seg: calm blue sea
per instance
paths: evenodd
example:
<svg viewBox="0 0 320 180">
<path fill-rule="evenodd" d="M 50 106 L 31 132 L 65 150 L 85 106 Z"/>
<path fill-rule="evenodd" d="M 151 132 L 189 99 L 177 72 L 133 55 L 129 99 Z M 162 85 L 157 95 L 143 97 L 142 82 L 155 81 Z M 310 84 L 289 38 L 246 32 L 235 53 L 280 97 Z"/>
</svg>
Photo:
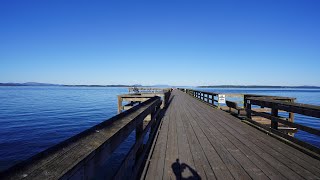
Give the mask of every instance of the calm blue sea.
<svg viewBox="0 0 320 180">
<path fill-rule="evenodd" d="M 72 136 L 117 114 L 117 95 L 127 93 L 127 88 L 70 87 L 0 87 L 0 171 L 5 169 L 42 151 Z M 317 105 L 320 105 L 320 90 L 290 89 L 244 89 L 237 88 L 233 89 L 203 89 L 201 90 L 226 93 L 245 93 L 296 97 L 298 102 Z M 320 124 L 318 119 L 296 115 L 295 122 L 311 126 L 320 129 Z M 307 133 L 299 132 L 294 136 L 309 142 L 320 147 L 320 139 Z M 120 157 L 130 146 L 130 142 L 135 139 L 129 138 L 115 155 Z"/>
</svg>

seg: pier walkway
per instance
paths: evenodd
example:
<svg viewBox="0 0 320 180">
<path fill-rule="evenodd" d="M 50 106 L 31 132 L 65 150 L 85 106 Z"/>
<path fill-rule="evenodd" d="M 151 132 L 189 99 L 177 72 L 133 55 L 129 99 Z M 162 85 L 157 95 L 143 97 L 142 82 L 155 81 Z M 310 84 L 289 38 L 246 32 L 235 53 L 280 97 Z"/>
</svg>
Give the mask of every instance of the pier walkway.
<svg viewBox="0 0 320 180">
<path fill-rule="evenodd" d="M 178 90 L 174 90 L 171 95 L 172 100 L 164 116 L 160 126 L 158 135 L 155 140 L 154 147 L 151 151 L 151 155 L 145 168 L 142 179 L 320 179 L 320 161 L 313 158 L 255 128 L 252 127 L 242 122 L 237 118 L 221 110 L 215 109 L 205 104 L 185 93 Z"/>
</svg>

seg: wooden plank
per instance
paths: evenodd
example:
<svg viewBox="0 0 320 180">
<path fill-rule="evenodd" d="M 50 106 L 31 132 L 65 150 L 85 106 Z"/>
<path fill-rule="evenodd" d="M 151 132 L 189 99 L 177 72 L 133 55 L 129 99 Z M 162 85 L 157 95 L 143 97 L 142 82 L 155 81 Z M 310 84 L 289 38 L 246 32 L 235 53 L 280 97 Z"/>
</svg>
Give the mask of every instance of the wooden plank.
<svg viewBox="0 0 320 180">
<path fill-rule="evenodd" d="M 168 125 L 172 129 L 176 129 L 178 156 L 181 162 L 190 163 L 198 174 L 204 179 L 233 179 L 248 179 L 252 178 L 257 179 L 318 179 L 320 176 L 320 162 L 301 152 L 269 136 L 258 130 L 240 122 L 240 120 L 223 111 L 214 109 L 185 93 L 178 91 L 173 91 L 176 101 L 168 107 L 172 110 L 170 113 L 170 121 L 176 121 Z M 176 151 L 167 144 L 167 152 L 172 156 Z M 202 99 L 208 95 L 194 91 L 194 95 Z M 175 137 L 174 132 L 170 132 L 166 138 Z M 210 177 L 211 171 L 215 175 Z M 173 138 L 171 144 L 175 144 Z M 169 169 L 170 167 L 164 167 Z"/>
<path fill-rule="evenodd" d="M 196 138 L 193 140 L 197 142 L 197 144 L 195 148 L 202 163 L 202 166 L 208 179 L 216 179 L 216 177 L 212 167 L 208 160 L 208 156 L 209 155 L 215 155 L 209 153 L 215 153 L 212 147 L 203 133 L 196 122 L 196 120 L 190 113 L 186 112 L 186 117 L 185 122 L 187 127 L 188 125 L 191 131 L 191 128 L 195 135 L 193 138 Z M 191 146 L 195 146 L 195 144 L 191 144 Z M 210 156 L 209 158 L 213 158 L 213 156 Z M 226 177 L 228 177 L 227 175 L 226 173 Z"/>
<path fill-rule="evenodd" d="M 147 169 L 147 173 L 145 179 L 154 179 L 158 180 L 163 179 L 164 169 L 165 160 L 166 154 L 166 150 L 168 138 L 169 123 L 169 119 L 168 117 L 172 109 L 172 105 L 167 109 L 166 113 L 163 118 L 163 122 L 159 130 L 160 131 L 159 136 L 156 141 L 156 143 L 154 151 L 151 158 L 149 168 Z"/>
<path fill-rule="evenodd" d="M 279 143 L 283 146 L 287 146 L 285 144 L 281 143 L 276 140 L 272 138 L 271 139 Z M 255 135 L 250 135 L 251 138 L 257 136 Z M 236 130 L 242 129 L 238 127 L 234 129 L 237 129 Z M 245 134 L 245 132 L 240 132 L 243 134 Z M 235 118 L 233 117 L 229 115 L 231 118 Z M 226 122 L 228 121 L 224 121 L 222 122 Z M 234 133 L 234 130 L 233 131 L 232 133 Z M 218 113 L 221 114 L 221 112 Z M 248 141 L 248 139 L 245 140 Z M 248 138 L 250 137 L 245 137 Z M 292 147 L 287 147 L 290 148 Z M 234 120 L 233 122 L 235 122 Z M 246 128 L 248 128 L 247 126 Z M 297 151 L 296 149 L 295 151 Z"/>
<path fill-rule="evenodd" d="M 186 130 L 189 141 L 191 151 L 195 166 L 195 169 L 200 177 L 203 179 L 207 179 L 206 171 L 208 168 L 208 166 L 204 167 L 203 162 L 205 162 L 205 156 L 203 153 L 199 142 L 194 131 L 193 130 L 191 125 L 189 121 L 190 118 L 187 114 L 187 117 L 184 122 L 184 127 Z"/>
<path fill-rule="evenodd" d="M 213 125 L 208 122 L 208 119 L 205 119 L 204 116 L 209 115 L 205 112 L 201 112 L 200 113 L 201 109 L 197 108 L 193 105 L 193 113 L 191 114 L 198 114 L 198 121 L 199 123 L 203 123 L 202 126 L 203 130 L 208 130 L 209 128 L 210 139 L 215 139 L 215 143 L 212 145 L 217 146 L 219 143 L 225 149 L 226 149 L 227 153 L 231 154 L 231 156 L 238 162 L 237 164 L 234 160 L 235 167 L 240 166 L 253 178 L 256 179 L 268 179 L 266 175 L 258 168 L 253 164 L 249 158 L 238 149 L 238 147 L 234 146 L 231 141 L 226 138 L 219 130 L 212 126 Z M 241 171 L 241 168 L 236 168 Z"/>
<path fill-rule="evenodd" d="M 279 162 L 275 161 L 277 160 L 271 157 L 273 156 L 269 156 L 265 157 L 266 153 L 262 150 L 254 152 L 258 154 L 258 155 L 262 155 L 264 156 L 263 159 L 265 159 L 273 161 L 272 163 L 279 164 Z M 220 130 L 225 129 L 226 126 L 224 125 L 221 126 L 220 118 L 221 119 L 226 119 L 223 117 L 216 116 L 214 119 L 216 121 L 220 123 L 215 123 L 216 128 Z M 271 171 L 273 172 L 273 173 L 278 175 L 279 177 L 279 173 L 276 171 L 273 171 L 272 170 L 272 169 L 275 170 L 276 168 L 271 168 L 267 169 L 262 169 L 269 174 L 271 173 L 267 171 Z M 244 133 L 240 134 L 234 134 L 236 133 L 232 131 L 228 133 L 233 135 L 233 136 L 238 138 L 243 136 Z M 297 175 L 294 172 L 287 168 L 287 171 L 284 172 L 289 172 L 290 174 L 287 175 L 287 177 L 291 177 L 293 175 Z M 279 166 L 283 169 L 286 170 L 285 168 L 287 167 L 283 166 Z M 252 146 L 248 146 L 248 148 L 252 149 Z M 257 159 L 260 159 L 261 162 L 261 158 L 259 157 L 257 157 Z M 246 139 L 245 144 L 247 141 Z M 262 161 L 266 161 L 264 160 L 262 160 Z M 291 171 L 292 173 L 290 173 Z M 270 177 L 272 177 L 271 175 Z M 261 154 L 260 153 L 261 151 Z"/>
<path fill-rule="evenodd" d="M 176 128 L 175 113 L 175 109 L 172 109 L 172 112 L 171 110 L 168 117 L 169 119 L 169 125 L 168 136 L 166 154 L 165 159 L 164 170 L 163 179 L 178 179 L 181 177 L 176 177 L 175 172 L 181 170 L 175 168 L 180 168 L 180 166 L 176 167 L 177 166 L 172 167 L 178 157 L 177 137 Z M 176 97 L 172 103 L 172 108 L 176 108 L 174 107 L 177 106 L 177 101 Z"/>
<path fill-rule="evenodd" d="M 198 125 L 193 125 L 196 129 L 197 127 L 197 132 L 196 134 L 199 141 L 203 150 L 210 165 L 217 179 L 233 179 L 233 177 L 230 172 L 226 165 L 221 158 L 217 152 L 215 147 L 213 147 L 217 144 L 213 145 L 212 145 L 206 132 L 202 130 L 204 129 L 200 129 Z M 192 117 L 192 113 L 189 106 L 186 106 L 188 110 L 187 109 L 186 114 L 194 119 L 194 117 Z M 193 123 L 197 123 L 199 119 L 197 119 L 197 122 L 193 121 Z"/>
<path fill-rule="evenodd" d="M 308 159 L 308 161 L 312 162 L 314 164 L 318 164 L 318 166 L 320 166 L 319 161 L 299 151 L 298 151 L 295 149 L 291 147 L 286 148 L 282 149 L 282 153 L 284 151 L 290 150 L 291 153 L 284 153 L 285 155 L 288 154 L 295 154 L 295 156 L 290 156 L 290 158 L 294 157 L 299 156 L 300 161 L 301 160 Z M 280 146 L 284 144 L 283 143 L 277 140 L 274 140 L 272 137 L 273 143 L 274 143 Z M 241 130 L 241 127 L 240 129 L 238 128 L 237 130 Z M 269 143 L 269 141 L 264 142 L 267 143 Z M 310 164 L 311 166 L 313 165 L 311 164 Z M 204 104 L 203 106 L 205 106 Z"/>
<path fill-rule="evenodd" d="M 184 179 L 195 176 L 187 167 L 189 167 L 194 170 L 196 169 L 194 163 L 192 156 L 192 155 L 188 138 L 183 123 L 187 118 L 186 114 L 181 107 L 182 106 L 177 106 L 176 109 L 177 118 L 176 119 L 177 124 L 178 144 L 178 149 L 179 155 L 178 155 L 181 166 L 180 167 L 181 179 L 186 178 Z"/>
<path fill-rule="evenodd" d="M 254 143 L 258 145 L 262 150 L 265 150 L 265 152 L 270 153 L 271 156 L 273 156 L 282 162 L 285 166 L 290 167 L 290 169 L 292 169 L 302 177 L 317 177 L 313 175 L 308 171 L 302 168 L 297 164 L 294 161 L 288 160 L 288 158 L 282 156 L 284 155 L 279 152 L 278 152 L 274 150 L 278 147 L 274 147 L 275 149 L 270 148 L 269 146 L 272 146 L 272 143 L 268 145 L 267 147 L 263 141 L 262 143 L 260 138 L 259 140 L 254 141 Z M 258 131 L 254 129 L 253 130 L 248 132 L 248 135 L 247 133 L 243 133 L 244 136 L 245 134 L 245 138 L 241 140 L 245 141 L 243 142 L 248 142 L 248 140 L 254 140 L 256 136 L 261 135 L 260 131 L 259 131 L 254 134 L 252 134 L 252 131 Z M 240 129 L 238 125 L 237 127 L 233 127 L 233 132 L 236 131 L 237 131 Z M 268 141 L 278 141 L 269 137 L 268 137 Z M 292 148 L 288 146 L 284 144 L 281 144 L 281 146 L 287 146 L 286 148 Z M 267 161 L 271 159 L 270 157 L 265 159 Z M 280 164 L 276 164 L 272 163 L 272 165 L 278 165 Z M 286 173 L 289 171 L 280 171 Z M 229 121 L 222 121 L 226 123 Z M 235 118 L 231 116 L 230 116 L 230 118 Z M 243 137 L 241 136 L 236 136 L 239 137 Z M 247 128 L 249 127 L 245 127 L 243 128 Z M 228 124 L 231 125 L 232 123 Z M 266 141 L 265 138 L 264 141 Z M 221 113 L 220 111 L 219 114 Z M 286 176 L 289 177 L 291 176 Z"/>
</svg>

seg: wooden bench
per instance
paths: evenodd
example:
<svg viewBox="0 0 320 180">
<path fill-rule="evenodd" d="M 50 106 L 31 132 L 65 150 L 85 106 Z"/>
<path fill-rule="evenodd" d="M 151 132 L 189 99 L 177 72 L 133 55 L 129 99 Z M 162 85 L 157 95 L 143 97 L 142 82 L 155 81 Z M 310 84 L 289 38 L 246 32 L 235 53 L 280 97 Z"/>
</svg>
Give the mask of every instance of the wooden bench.
<svg viewBox="0 0 320 180">
<path fill-rule="evenodd" d="M 232 101 L 226 101 L 226 105 L 229 107 L 229 112 L 231 112 L 231 108 L 236 109 L 238 111 L 237 115 L 240 116 L 240 111 L 245 109 L 240 107 L 239 107 L 237 103 Z"/>
</svg>

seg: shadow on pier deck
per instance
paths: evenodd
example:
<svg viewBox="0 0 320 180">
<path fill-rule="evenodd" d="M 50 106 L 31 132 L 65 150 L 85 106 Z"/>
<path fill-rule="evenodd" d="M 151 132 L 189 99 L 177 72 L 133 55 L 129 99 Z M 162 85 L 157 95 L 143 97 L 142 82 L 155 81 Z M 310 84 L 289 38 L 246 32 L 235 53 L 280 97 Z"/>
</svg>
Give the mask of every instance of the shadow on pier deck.
<svg viewBox="0 0 320 180">
<path fill-rule="evenodd" d="M 172 92 L 173 99 L 164 116 L 156 138 L 149 158 L 142 175 L 141 179 L 320 179 L 320 161 L 307 155 L 296 149 L 242 122 L 237 118 L 223 111 L 215 109 L 178 90 Z"/>
</svg>

